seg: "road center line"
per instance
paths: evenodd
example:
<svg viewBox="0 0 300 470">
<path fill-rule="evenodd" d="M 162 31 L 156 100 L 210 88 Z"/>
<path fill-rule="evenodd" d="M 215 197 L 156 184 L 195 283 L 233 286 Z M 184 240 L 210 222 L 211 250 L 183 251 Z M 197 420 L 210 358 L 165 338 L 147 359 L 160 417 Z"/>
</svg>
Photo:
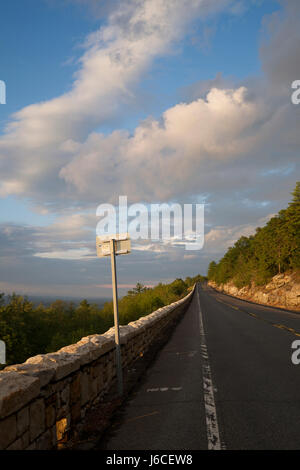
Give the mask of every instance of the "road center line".
<svg viewBox="0 0 300 470">
<path fill-rule="evenodd" d="M 208 446 L 208 450 L 220 450 L 225 448 L 224 443 L 222 446 L 219 431 L 214 393 L 215 388 L 212 381 L 212 376 L 209 361 L 204 328 L 199 293 L 199 286 L 197 289 L 197 295 L 199 307 L 199 318 L 200 340 L 200 347 L 203 363 L 202 367 L 203 379 L 204 401 L 205 409 L 206 423 Z"/>
<path fill-rule="evenodd" d="M 216 301 L 236 310 L 237 310 L 254 318 L 270 325 L 277 328 L 287 331 L 295 335 L 296 336 L 300 336 L 300 333 L 294 330 L 296 329 L 292 328 L 291 328 L 285 325 L 274 323 L 256 314 L 243 309 L 239 307 L 234 306 L 231 304 L 219 299 L 215 297 Z"/>
</svg>

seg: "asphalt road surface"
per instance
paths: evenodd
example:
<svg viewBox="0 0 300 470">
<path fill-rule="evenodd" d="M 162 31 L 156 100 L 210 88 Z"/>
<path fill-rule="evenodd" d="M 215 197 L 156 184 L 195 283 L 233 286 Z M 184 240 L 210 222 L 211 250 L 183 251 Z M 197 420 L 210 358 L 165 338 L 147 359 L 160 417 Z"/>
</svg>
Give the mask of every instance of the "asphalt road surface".
<svg viewBox="0 0 300 470">
<path fill-rule="evenodd" d="M 117 420 L 110 429 L 101 445 L 102 450 L 164 450 L 231 449 L 300 449 L 300 365 L 294 365 L 291 360 L 292 350 L 291 345 L 294 340 L 300 340 L 300 315 L 286 311 L 247 302 L 219 293 L 204 285 L 198 285 L 188 310 L 170 338 L 147 371 L 139 388 L 131 396 Z"/>
</svg>

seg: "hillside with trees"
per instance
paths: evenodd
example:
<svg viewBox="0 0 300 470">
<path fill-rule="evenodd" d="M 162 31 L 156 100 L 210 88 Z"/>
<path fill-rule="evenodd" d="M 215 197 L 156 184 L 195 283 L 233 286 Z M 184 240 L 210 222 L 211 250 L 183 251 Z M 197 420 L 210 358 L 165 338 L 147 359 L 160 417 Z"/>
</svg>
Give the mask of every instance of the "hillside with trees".
<svg viewBox="0 0 300 470">
<path fill-rule="evenodd" d="M 14 294 L 10 296 L 0 295 L 0 339 L 5 342 L 7 350 L 7 365 L 21 363 L 32 356 L 55 351 L 63 347 L 78 341 L 83 337 L 93 334 L 101 334 L 108 330 L 114 324 L 113 317 L 113 302 L 107 302 L 102 309 L 95 304 L 91 304 L 86 300 L 82 300 L 78 307 L 71 302 L 57 300 L 47 307 L 42 304 L 36 306 L 25 297 Z M 199 275 L 193 278 L 189 277 L 184 280 L 178 279 L 169 284 L 159 284 L 153 288 L 148 288 L 139 283 L 123 297 L 119 301 L 120 324 L 124 325 L 150 313 L 159 308 L 178 300 L 186 295 L 195 282 L 202 282 L 205 278 Z"/>
<path fill-rule="evenodd" d="M 272 217 L 264 227 L 256 229 L 256 233 L 248 237 L 244 236 L 237 240 L 233 247 L 230 247 L 219 262 L 212 261 L 209 266 L 208 273 L 208 280 L 214 282 L 218 285 L 232 282 L 235 286 L 239 288 L 253 284 L 259 286 L 267 284 L 273 276 L 282 273 L 299 271 L 300 267 L 300 182 L 297 182 L 296 186 L 292 194 L 292 200 L 286 209 L 280 211 L 276 216 Z"/>
</svg>

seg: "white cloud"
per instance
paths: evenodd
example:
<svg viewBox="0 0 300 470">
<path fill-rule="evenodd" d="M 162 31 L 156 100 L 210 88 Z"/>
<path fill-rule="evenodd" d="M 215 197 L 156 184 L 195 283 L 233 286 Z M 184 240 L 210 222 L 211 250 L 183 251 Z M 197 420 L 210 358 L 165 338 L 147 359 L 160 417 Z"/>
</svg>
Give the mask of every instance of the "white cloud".
<svg viewBox="0 0 300 470">
<path fill-rule="evenodd" d="M 86 39 L 86 50 L 80 60 L 80 68 L 77 73 L 71 91 L 52 100 L 30 105 L 15 113 L 6 128 L 4 134 L 0 139 L 0 165 L 2 180 L 0 184 L 0 195 L 17 194 L 38 198 L 57 200 L 65 194 L 65 181 L 59 178 L 59 172 L 72 158 L 74 150 L 86 139 L 90 132 L 120 112 L 120 107 L 134 102 L 134 87 L 153 59 L 158 56 L 169 52 L 173 43 L 181 38 L 187 25 L 196 17 L 212 11 L 219 11 L 232 1 L 226 0 L 216 0 L 208 2 L 204 0 L 132 0 L 128 2 L 120 2 L 117 9 L 110 13 L 107 26 L 101 28 Z"/>
<path fill-rule="evenodd" d="M 35 257 L 51 259 L 71 260 L 75 260 L 90 259 L 95 258 L 95 253 L 90 250 L 86 248 L 80 248 L 78 249 L 68 249 L 64 251 L 55 251 L 36 253 L 34 255 Z"/>
<path fill-rule="evenodd" d="M 88 37 L 72 89 L 67 93 L 52 100 L 27 106 L 13 116 L 0 140 L 0 195 L 16 194 L 28 198 L 42 210 L 57 210 L 61 216 L 48 227 L 25 227 L 9 226 L 0 231 L 2 275 L 20 287 L 32 272 L 32 284 L 51 280 L 56 290 L 58 276 L 62 283 L 69 277 L 80 285 L 79 270 L 62 269 L 63 262 L 67 257 L 72 268 L 79 258 L 83 262 L 95 252 L 95 213 L 77 213 L 69 216 L 70 209 L 80 203 L 82 212 L 87 206 L 95 208 L 101 202 L 117 202 L 118 194 L 127 194 L 131 200 L 156 202 L 166 200 L 193 200 L 194 195 L 207 193 L 210 204 L 206 214 L 211 230 L 206 236 L 204 248 L 198 255 L 186 253 L 183 248 L 168 243 L 137 245 L 128 260 L 131 276 L 137 279 L 146 264 L 154 278 L 180 272 L 194 261 L 198 273 L 213 253 L 221 254 L 241 236 L 253 233 L 256 226 L 266 223 L 259 217 L 273 210 L 288 197 L 296 176 L 289 172 L 285 174 L 283 168 L 296 169 L 300 142 L 298 111 L 290 102 L 290 82 L 298 78 L 299 66 L 299 7 L 297 2 L 285 0 L 284 16 L 274 15 L 269 20 L 272 38 L 260 49 L 265 77 L 236 86 L 221 77 L 190 88 L 190 99 L 166 110 L 160 120 L 149 118 L 135 129 L 133 135 L 119 129 L 107 136 L 95 130 L 135 103 L 135 86 L 154 59 L 171 51 L 174 43 L 183 37 L 188 25 L 197 17 L 233 5 L 234 1 L 188 0 L 121 0 L 116 10 L 111 10 L 107 25 Z M 271 206 L 261 207 L 261 201 L 271 201 Z"/>
<path fill-rule="evenodd" d="M 163 200 L 207 190 L 198 185 L 204 174 L 217 164 L 219 169 L 236 159 L 243 160 L 251 151 L 255 152 L 264 139 L 264 135 L 268 134 L 271 118 L 269 108 L 258 101 L 248 99 L 246 87 L 235 89 L 211 89 L 206 98 L 187 103 L 181 103 L 167 110 L 164 114 L 161 122 L 149 119 L 136 128 L 133 136 L 117 131 L 108 136 L 93 133 L 80 148 L 77 155 L 60 171 L 60 176 L 73 186 L 83 198 L 95 200 L 100 197 L 110 201 L 114 191 L 125 194 L 132 200 Z"/>
<path fill-rule="evenodd" d="M 218 176 L 233 163 L 241 169 L 246 161 L 253 179 L 248 184 L 256 184 L 255 170 L 267 171 L 280 163 L 280 152 L 284 152 L 287 165 L 292 165 L 298 157 L 295 153 L 299 147 L 299 132 L 289 100 L 278 103 L 273 91 L 254 85 L 226 88 L 223 80 L 212 81 L 205 97 L 201 93 L 201 84 L 196 86 L 201 96 L 188 103 L 180 103 L 166 110 L 160 121 L 149 118 L 136 128 L 133 136 L 120 129 L 106 136 L 93 130 L 118 113 L 122 107 L 134 101 L 134 87 L 155 57 L 168 53 L 174 43 L 183 36 L 187 25 L 196 17 L 234 5 L 233 1 L 179 0 L 134 0 L 118 3 L 118 8 L 110 12 L 108 24 L 86 38 L 86 50 L 80 61 L 81 65 L 70 92 L 50 101 L 31 105 L 16 113 L 0 140 L 0 167 L 1 171 L 0 196 L 15 194 L 28 197 L 41 205 L 51 201 L 53 210 L 61 210 L 69 204 L 97 204 L 114 200 L 115 194 L 127 194 L 132 200 L 155 201 L 186 197 L 202 192 L 213 191 Z M 268 47 L 274 49 L 282 35 L 279 28 L 274 34 L 275 38 Z M 227 192 L 233 186 L 229 178 L 221 184 Z M 288 1 L 287 18 L 295 12 Z M 283 31 L 294 21 L 286 19 L 282 27 Z M 267 64 L 266 52 L 264 48 L 262 54 Z"/>
</svg>

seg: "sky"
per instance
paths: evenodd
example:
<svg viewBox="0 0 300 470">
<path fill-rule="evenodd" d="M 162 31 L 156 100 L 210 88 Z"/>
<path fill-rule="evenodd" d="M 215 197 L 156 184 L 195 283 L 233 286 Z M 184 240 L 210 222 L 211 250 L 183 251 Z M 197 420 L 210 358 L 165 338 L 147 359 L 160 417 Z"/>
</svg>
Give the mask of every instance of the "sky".
<svg viewBox="0 0 300 470">
<path fill-rule="evenodd" d="M 111 297 L 110 259 L 96 257 L 95 240 L 97 223 L 96 208 L 103 203 L 118 204 L 119 195 L 126 195 L 129 203 L 205 203 L 205 240 L 202 250 L 188 251 L 176 243 L 144 241 L 133 242 L 131 255 L 118 257 L 118 279 L 121 295 L 138 282 L 151 285 L 206 272 L 210 261 L 219 259 L 240 236 L 253 233 L 289 202 L 298 177 L 300 140 L 299 124 L 300 106 L 291 102 L 291 83 L 300 78 L 300 2 L 295 0 L 27 0 L 15 0 L 1 5 L 0 48 L 0 79 L 6 83 L 6 104 L 0 104 L 0 291 L 32 295 L 91 297 Z"/>
</svg>

